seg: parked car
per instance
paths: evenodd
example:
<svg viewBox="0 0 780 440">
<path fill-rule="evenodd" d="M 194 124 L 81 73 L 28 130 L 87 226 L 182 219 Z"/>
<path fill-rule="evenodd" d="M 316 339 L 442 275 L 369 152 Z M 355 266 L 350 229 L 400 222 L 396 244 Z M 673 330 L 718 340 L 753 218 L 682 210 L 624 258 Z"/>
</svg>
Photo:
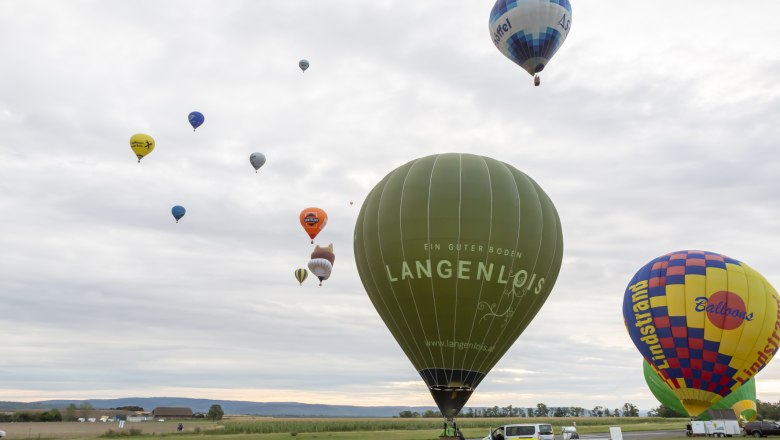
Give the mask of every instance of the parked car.
<svg viewBox="0 0 780 440">
<path fill-rule="evenodd" d="M 554 440 L 553 430 L 551 424 L 513 424 L 509 425 L 500 426 L 491 432 L 482 440 L 513 440 L 517 439 L 538 440 Z"/>
<path fill-rule="evenodd" d="M 765 437 L 769 435 L 780 435 L 780 426 L 777 422 L 771 421 L 758 421 L 754 422 L 747 422 L 743 428 L 745 435 L 749 435 L 757 438 L 760 437 Z"/>
<path fill-rule="evenodd" d="M 5 438 L 6 436 L 6 432 L 1 430 L 0 431 L 0 438 Z"/>
</svg>

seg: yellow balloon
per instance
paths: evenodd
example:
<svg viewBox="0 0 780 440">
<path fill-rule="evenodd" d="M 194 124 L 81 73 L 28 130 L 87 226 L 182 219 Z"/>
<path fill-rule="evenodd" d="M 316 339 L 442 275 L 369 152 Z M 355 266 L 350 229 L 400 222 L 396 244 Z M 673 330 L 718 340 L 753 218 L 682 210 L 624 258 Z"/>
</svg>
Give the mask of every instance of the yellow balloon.
<svg viewBox="0 0 780 440">
<path fill-rule="evenodd" d="M 145 156 L 151 152 L 155 148 L 155 143 L 153 138 L 146 134 L 138 133 L 133 135 L 130 139 L 130 145 L 132 150 L 138 158 L 138 163 Z"/>
</svg>

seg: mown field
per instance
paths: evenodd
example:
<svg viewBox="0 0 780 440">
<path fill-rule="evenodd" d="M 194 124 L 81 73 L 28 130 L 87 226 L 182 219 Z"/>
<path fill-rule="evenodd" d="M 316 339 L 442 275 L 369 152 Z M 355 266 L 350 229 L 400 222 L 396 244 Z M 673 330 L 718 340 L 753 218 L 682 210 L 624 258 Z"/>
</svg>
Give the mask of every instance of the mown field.
<svg viewBox="0 0 780 440">
<path fill-rule="evenodd" d="M 210 440 L 266 440 L 291 439 L 348 440 L 424 440 L 437 439 L 443 422 L 439 419 L 359 418 L 262 418 L 240 417 L 216 422 L 197 420 L 183 420 L 184 432 L 176 432 L 177 421 L 126 423 L 124 429 L 120 430 L 116 423 L 42 422 L 18 423 L 0 423 L 0 429 L 7 432 L 8 440 L 23 439 L 86 439 L 123 437 L 127 438 L 184 436 L 194 440 L 206 437 Z M 571 426 L 575 421 L 579 433 L 607 432 L 610 426 L 620 426 L 623 431 L 666 430 L 683 430 L 687 419 L 634 418 L 516 418 L 458 419 L 458 425 L 469 439 L 483 438 L 492 427 L 507 423 L 522 423 L 539 422 L 552 424 L 555 432 L 559 435 L 562 426 Z M 681 435 L 656 440 L 680 440 L 685 436 L 681 431 Z"/>
</svg>

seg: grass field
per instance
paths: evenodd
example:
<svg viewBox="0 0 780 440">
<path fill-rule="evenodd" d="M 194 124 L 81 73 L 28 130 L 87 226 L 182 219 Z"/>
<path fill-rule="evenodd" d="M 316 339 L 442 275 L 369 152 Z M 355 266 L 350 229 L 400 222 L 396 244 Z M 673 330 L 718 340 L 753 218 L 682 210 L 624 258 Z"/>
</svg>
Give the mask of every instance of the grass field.
<svg viewBox="0 0 780 440">
<path fill-rule="evenodd" d="M 242 417 L 235 419 L 227 418 L 219 422 L 187 420 L 181 421 L 185 428 L 183 433 L 178 433 L 175 428 L 180 421 L 125 423 L 124 430 L 119 430 L 116 423 L 42 422 L 16 423 L 0 423 L 0 429 L 7 432 L 8 440 L 23 439 L 93 439 L 103 436 L 111 430 L 113 434 L 123 433 L 122 438 L 151 436 L 162 437 L 184 436 L 191 440 L 198 440 L 205 437 L 209 440 L 266 440 L 291 439 L 350 440 L 426 440 L 437 439 L 443 422 L 439 419 L 358 418 L 260 418 Z M 467 419 L 458 419 L 458 425 L 468 439 L 477 439 L 486 436 L 490 428 L 507 423 L 522 423 L 539 422 L 552 424 L 555 432 L 559 434 L 562 426 L 570 426 L 576 421 L 578 433 L 608 432 L 610 426 L 619 426 L 625 431 L 684 429 L 687 419 L 633 418 L 557 418 Z M 682 440 L 684 434 L 655 440 Z M 138 435 L 128 436 L 131 429 Z"/>
</svg>

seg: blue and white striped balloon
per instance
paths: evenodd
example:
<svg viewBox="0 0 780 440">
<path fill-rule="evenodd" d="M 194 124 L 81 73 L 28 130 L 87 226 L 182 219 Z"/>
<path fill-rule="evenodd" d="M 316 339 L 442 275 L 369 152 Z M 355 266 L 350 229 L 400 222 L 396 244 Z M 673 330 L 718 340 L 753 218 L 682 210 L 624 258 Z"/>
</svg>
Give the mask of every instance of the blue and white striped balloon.
<svg viewBox="0 0 780 440">
<path fill-rule="evenodd" d="M 572 9 L 569 0 L 497 0 L 491 11 L 489 30 L 494 43 L 503 54 L 532 75 L 542 71 L 545 66 L 563 43 L 567 36 L 571 27 Z"/>
</svg>

